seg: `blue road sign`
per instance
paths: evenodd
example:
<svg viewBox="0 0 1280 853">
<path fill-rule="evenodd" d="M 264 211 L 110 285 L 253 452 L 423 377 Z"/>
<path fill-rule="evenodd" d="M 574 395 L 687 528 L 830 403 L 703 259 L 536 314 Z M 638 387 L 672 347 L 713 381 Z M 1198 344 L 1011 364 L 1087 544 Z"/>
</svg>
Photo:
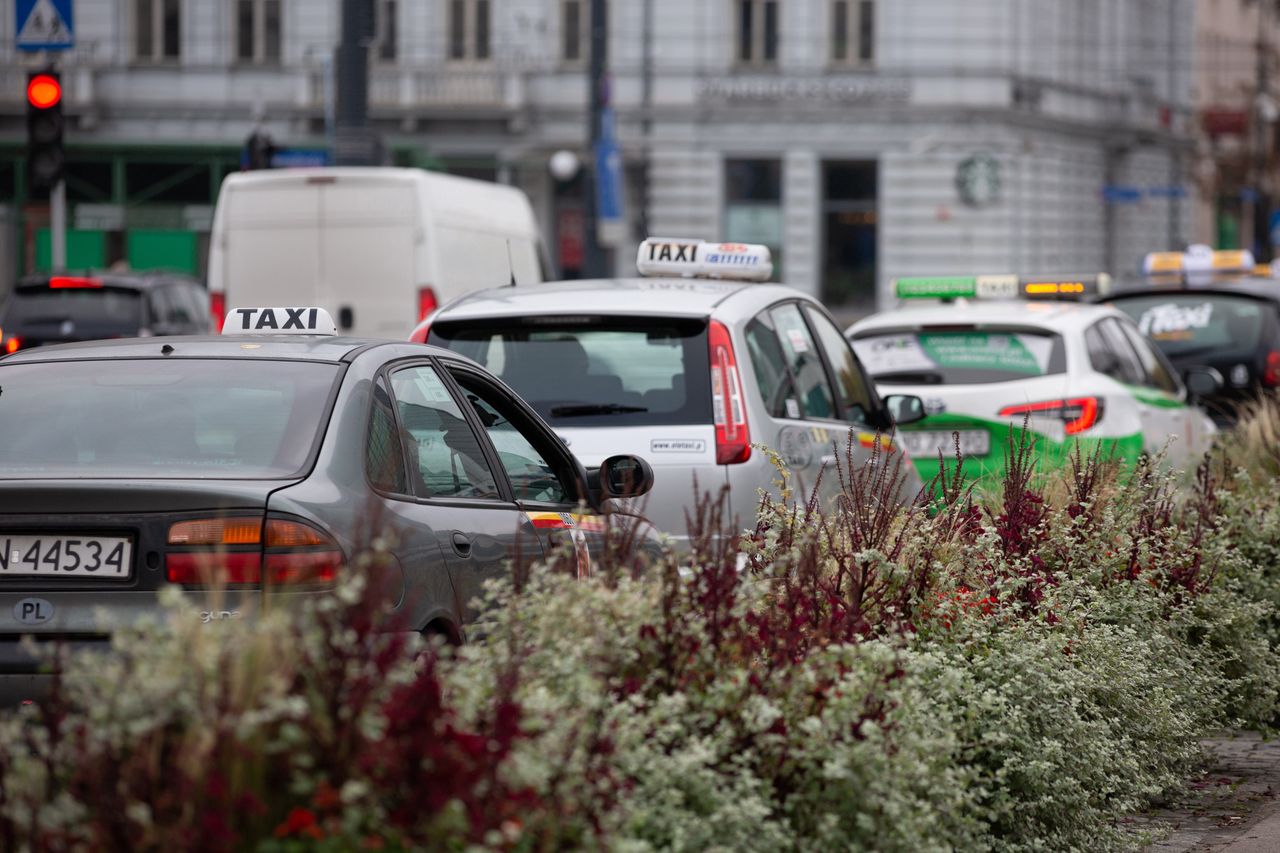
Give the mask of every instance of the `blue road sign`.
<svg viewBox="0 0 1280 853">
<path fill-rule="evenodd" d="M 289 148 L 277 149 L 271 159 L 271 167 L 279 168 L 321 167 L 330 165 L 329 158 L 329 152 L 325 149 Z"/>
<path fill-rule="evenodd" d="M 625 234 L 625 207 L 622 159 L 615 135 L 615 120 L 612 108 L 604 108 L 601 117 L 601 133 L 594 150 L 595 170 L 596 210 L 602 245 L 617 245 Z"/>
<path fill-rule="evenodd" d="M 15 0 L 15 48 L 26 51 L 66 50 L 74 47 L 73 0 Z"/>
</svg>

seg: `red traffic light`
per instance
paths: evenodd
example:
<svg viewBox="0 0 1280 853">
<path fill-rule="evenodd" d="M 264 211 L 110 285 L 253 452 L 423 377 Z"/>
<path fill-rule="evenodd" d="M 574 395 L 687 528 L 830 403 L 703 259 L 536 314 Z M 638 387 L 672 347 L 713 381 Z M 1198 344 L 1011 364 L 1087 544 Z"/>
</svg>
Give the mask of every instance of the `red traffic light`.
<svg viewBox="0 0 1280 853">
<path fill-rule="evenodd" d="M 47 109 L 55 106 L 60 102 L 62 95 L 62 88 L 59 81 L 56 77 L 46 74 L 38 74 L 29 79 L 27 89 L 27 100 L 30 105 L 39 109 Z"/>
</svg>

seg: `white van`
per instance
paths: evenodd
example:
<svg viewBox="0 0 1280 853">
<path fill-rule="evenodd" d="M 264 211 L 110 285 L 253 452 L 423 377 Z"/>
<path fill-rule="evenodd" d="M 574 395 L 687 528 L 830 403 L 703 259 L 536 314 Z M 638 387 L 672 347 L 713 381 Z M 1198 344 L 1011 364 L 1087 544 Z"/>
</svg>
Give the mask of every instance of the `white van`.
<svg viewBox="0 0 1280 853">
<path fill-rule="evenodd" d="M 523 285 L 544 280 L 541 236 L 527 195 L 514 187 L 415 169 L 374 167 L 341 167 L 254 171 L 229 175 L 222 184 L 214 217 L 208 264 L 208 285 L 216 332 L 229 306 L 315 305 L 327 309 L 344 335 L 402 339 L 437 306 L 463 293 L 514 283 Z"/>
</svg>

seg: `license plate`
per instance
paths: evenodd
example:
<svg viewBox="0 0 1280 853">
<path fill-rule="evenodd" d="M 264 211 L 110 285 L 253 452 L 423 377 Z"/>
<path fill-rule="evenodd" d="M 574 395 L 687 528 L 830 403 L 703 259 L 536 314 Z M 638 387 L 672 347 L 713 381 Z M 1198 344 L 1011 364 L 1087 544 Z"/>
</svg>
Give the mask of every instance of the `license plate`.
<svg viewBox="0 0 1280 853">
<path fill-rule="evenodd" d="M 916 457 L 936 457 L 940 451 L 944 457 L 951 457 L 955 451 L 955 431 L 929 431 L 899 432 L 898 439 L 909 455 Z M 981 430 L 959 430 L 960 452 L 966 456 L 983 456 L 989 452 L 990 439 L 988 432 Z"/>
<path fill-rule="evenodd" d="M 0 535 L 0 577 L 99 578 L 111 580 L 123 580 L 130 578 L 132 544 L 129 539 L 120 537 L 40 535 Z"/>
</svg>

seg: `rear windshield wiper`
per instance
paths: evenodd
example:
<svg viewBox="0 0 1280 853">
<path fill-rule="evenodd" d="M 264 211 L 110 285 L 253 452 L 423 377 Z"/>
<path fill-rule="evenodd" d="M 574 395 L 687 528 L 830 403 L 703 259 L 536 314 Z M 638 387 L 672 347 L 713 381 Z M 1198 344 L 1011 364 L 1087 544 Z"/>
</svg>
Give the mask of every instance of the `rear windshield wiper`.
<svg viewBox="0 0 1280 853">
<path fill-rule="evenodd" d="M 941 374 L 934 372 L 908 371 L 898 371 L 896 372 L 882 373 L 874 375 L 874 380 L 879 382 L 917 384 L 943 384 L 943 378 Z"/>
<path fill-rule="evenodd" d="M 558 406 L 551 408 L 550 414 L 555 417 L 568 417 L 648 412 L 648 407 L 617 404 L 611 403 L 607 404 L 582 404 Z"/>
</svg>

